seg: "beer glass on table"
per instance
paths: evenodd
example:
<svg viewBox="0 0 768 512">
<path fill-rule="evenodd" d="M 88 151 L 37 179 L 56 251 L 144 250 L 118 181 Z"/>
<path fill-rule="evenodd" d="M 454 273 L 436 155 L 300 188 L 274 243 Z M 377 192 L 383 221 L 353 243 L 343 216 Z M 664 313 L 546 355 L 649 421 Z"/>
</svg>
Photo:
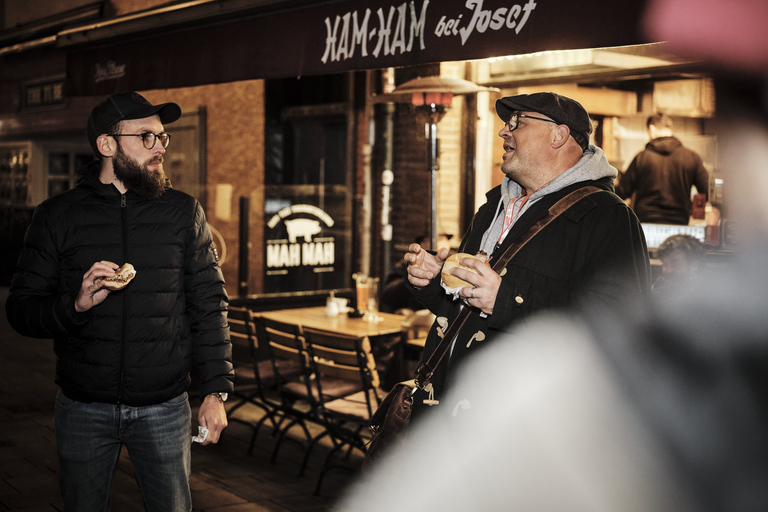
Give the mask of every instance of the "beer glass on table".
<svg viewBox="0 0 768 512">
<path fill-rule="evenodd" d="M 372 277 L 359 273 L 353 275 L 356 285 L 357 310 L 363 314 L 363 319 L 367 321 L 378 321 L 382 318 L 378 315 L 379 300 L 378 293 L 379 281 L 379 277 Z"/>
</svg>

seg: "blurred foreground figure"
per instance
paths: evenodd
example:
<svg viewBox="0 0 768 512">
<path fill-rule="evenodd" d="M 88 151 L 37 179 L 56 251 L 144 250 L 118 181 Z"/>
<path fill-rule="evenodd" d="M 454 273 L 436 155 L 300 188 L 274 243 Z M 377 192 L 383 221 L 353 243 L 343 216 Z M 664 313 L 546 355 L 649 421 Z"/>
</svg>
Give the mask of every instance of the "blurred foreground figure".
<svg viewBox="0 0 768 512">
<path fill-rule="evenodd" d="M 691 235 L 683 234 L 676 234 L 665 239 L 659 247 L 656 254 L 662 262 L 662 274 L 653 284 L 651 300 L 659 304 L 666 303 L 672 291 L 688 282 L 689 280 L 698 278 L 705 269 L 706 248 L 703 243 Z"/>
<path fill-rule="evenodd" d="M 653 37 L 710 58 L 713 67 L 749 71 L 748 78 L 728 72 L 716 80 L 719 163 L 726 182 L 726 216 L 739 222 L 740 244 L 738 259 L 724 271 L 693 280 L 674 290 L 666 304 L 623 320 L 593 314 L 537 317 L 499 342 L 496 351 L 483 353 L 467 365 L 459 376 L 469 403 L 451 423 L 432 416 L 411 433 L 409 450 L 401 460 L 396 452 L 379 467 L 372 484 L 363 483 L 348 496 L 341 511 L 425 510 L 644 511 L 750 512 L 768 510 L 768 277 L 768 203 L 763 199 L 768 190 L 768 35 L 756 20 L 766 20 L 768 3 L 744 1 L 728 2 L 665 0 L 652 3 L 648 23 L 656 29 Z M 733 56 L 746 46 L 753 65 Z"/>
</svg>

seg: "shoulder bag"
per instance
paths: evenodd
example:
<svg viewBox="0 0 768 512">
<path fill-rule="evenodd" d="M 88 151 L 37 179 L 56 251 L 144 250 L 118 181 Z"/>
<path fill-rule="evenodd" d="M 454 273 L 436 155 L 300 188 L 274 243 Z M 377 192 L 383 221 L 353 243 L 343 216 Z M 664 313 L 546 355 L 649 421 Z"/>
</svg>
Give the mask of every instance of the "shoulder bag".
<svg viewBox="0 0 768 512">
<path fill-rule="evenodd" d="M 449 327 L 440 343 L 426 362 L 417 369 L 415 379 L 396 384 L 386 396 L 373 415 L 369 425 L 374 436 L 368 445 L 362 467 L 363 471 L 369 471 L 372 464 L 397 446 L 405 444 L 408 427 L 410 422 L 413 403 L 413 395 L 417 389 L 427 389 L 435 371 L 448 352 L 454 340 L 466 322 L 467 318 L 476 311 L 462 305 L 459 314 Z M 573 191 L 555 203 L 544 217 L 538 221 L 522 236 L 507 248 L 494 263 L 492 269 L 499 274 L 515 254 L 543 228 L 578 201 L 591 194 L 600 191 L 597 187 L 589 186 Z"/>
</svg>

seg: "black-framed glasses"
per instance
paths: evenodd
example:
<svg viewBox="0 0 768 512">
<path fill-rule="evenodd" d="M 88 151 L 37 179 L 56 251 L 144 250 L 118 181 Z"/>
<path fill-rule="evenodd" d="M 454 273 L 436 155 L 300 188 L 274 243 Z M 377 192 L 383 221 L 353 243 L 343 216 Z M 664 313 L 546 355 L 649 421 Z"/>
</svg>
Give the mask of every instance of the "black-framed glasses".
<svg viewBox="0 0 768 512">
<path fill-rule="evenodd" d="M 152 149 L 159 139 L 163 147 L 163 148 L 167 148 L 170 142 L 171 134 L 164 132 L 157 134 L 150 132 L 146 132 L 139 134 L 115 134 L 111 137 L 133 136 L 137 137 L 141 137 L 143 145 L 147 150 Z"/>
<path fill-rule="evenodd" d="M 548 119 L 522 114 L 513 113 L 510 118 L 505 124 L 506 128 L 511 132 L 515 130 L 518 126 L 519 118 L 525 118 L 543 121 L 555 124 L 560 124 L 555 121 Z"/>
</svg>

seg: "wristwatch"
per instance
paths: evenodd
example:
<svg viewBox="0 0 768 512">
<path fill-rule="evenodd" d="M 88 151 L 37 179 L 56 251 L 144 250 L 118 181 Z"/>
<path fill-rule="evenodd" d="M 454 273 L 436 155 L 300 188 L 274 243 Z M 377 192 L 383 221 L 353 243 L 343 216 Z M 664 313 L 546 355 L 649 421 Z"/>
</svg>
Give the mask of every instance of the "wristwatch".
<svg viewBox="0 0 768 512">
<path fill-rule="evenodd" d="M 224 392 L 225 393 L 219 392 L 215 392 L 217 393 L 211 393 L 210 395 L 217 397 L 218 400 L 222 403 L 224 403 L 228 398 L 228 393 Z"/>
</svg>

